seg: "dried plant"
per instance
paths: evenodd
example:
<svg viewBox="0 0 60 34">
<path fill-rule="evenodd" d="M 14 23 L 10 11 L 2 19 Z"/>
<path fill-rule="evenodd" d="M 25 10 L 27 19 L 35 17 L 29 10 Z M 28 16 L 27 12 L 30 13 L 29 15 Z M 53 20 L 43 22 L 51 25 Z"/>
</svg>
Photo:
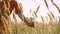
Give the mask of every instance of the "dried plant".
<svg viewBox="0 0 60 34">
<path fill-rule="evenodd" d="M 50 19 L 50 20 L 49 24 L 53 24 L 54 22 L 54 18 L 52 14 L 51 13 L 49 14 L 48 15 Z"/>
<path fill-rule="evenodd" d="M 44 25 L 44 20 L 42 15 L 41 18 L 43 22 Z"/>
<path fill-rule="evenodd" d="M 37 15 L 37 13 L 40 7 L 40 4 L 37 8 L 36 13 L 35 10 L 33 14 L 30 8 L 30 12 L 33 16 L 34 23 L 33 21 L 32 24 L 34 24 L 34 28 L 36 28 L 35 18 L 39 17 Z"/>
<path fill-rule="evenodd" d="M 13 13 L 13 17 L 16 23 L 17 23 L 15 12 L 14 11 Z M 15 11 L 15 7 L 14 10 Z"/>
<path fill-rule="evenodd" d="M 34 12 L 35 17 L 39 17 L 37 15 L 37 13 L 40 7 L 40 4 L 37 8 L 36 12 Z"/>
<path fill-rule="evenodd" d="M 48 13 L 48 15 L 52 23 L 55 18 L 54 14 L 50 11 L 49 7 L 46 0 L 44 0 L 47 8 L 48 8 L 48 9 L 50 13 L 50 17 Z M 52 4 L 55 5 L 58 10 L 59 12 L 60 10 L 57 5 L 52 1 L 54 0 L 51 0 Z"/>
<path fill-rule="evenodd" d="M 10 21 L 11 23 L 10 19 L 9 14 L 10 16 L 10 11 L 9 10 L 6 6 L 6 4 L 4 0 L 1 5 L 0 3 L 0 11 L 1 9 L 0 14 L 0 25 L 1 23 L 0 28 L 0 34 L 11 34 L 10 27 L 11 29 L 10 25 L 11 27 Z M 2 5 L 2 9 L 1 7 Z"/>
<path fill-rule="evenodd" d="M 52 3 L 58 10 L 60 14 L 60 8 L 52 1 L 54 0 L 51 0 Z"/>
<path fill-rule="evenodd" d="M 46 0 L 44 0 L 45 3 L 47 8 L 49 9 L 49 7 Z"/>
</svg>

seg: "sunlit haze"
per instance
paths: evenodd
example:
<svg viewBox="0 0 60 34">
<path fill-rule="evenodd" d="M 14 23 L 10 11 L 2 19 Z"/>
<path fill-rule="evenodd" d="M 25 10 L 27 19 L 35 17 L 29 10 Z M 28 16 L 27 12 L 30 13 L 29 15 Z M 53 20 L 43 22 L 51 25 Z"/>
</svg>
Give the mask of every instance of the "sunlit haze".
<svg viewBox="0 0 60 34">
<path fill-rule="evenodd" d="M 57 9 L 54 5 L 53 6 L 50 0 L 47 0 L 47 2 L 49 6 L 49 10 L 47 9 L 47 7 L 46 7 L 44 0 L 16 0 L 18 3 L 22 3 L 23 6 L 23 13 L 25 15 L 25 17 L 33 17 L 32 14 L 30 13 L 30 9 L 31 9 L 32 13 L 35 11 L 36 11 L 37 8 L 40 5 L 40 7 L 37 13 L 38 18 L 35 18 L 36 21 L 38 21 L 38 22 L 42 22 L 42 20 L 40 16 L 43 16 L 44 17 L 45 22 L 47 21 L 48 23 L 50 19 L 49 19 L 49 16 L 46 15 L 49 13 L 49 10 L 54 14 L 54 16 L 58 17 L 59 16 L 59 12 Z M 54 0 L 54 1 L 60 9 L 60 1 L 59 0 Z M 20 20 L 18 16 L 15 17 L 17 18 L 17 22 L 19 22 Z M 48 17 L 48 21 L 46 20 L 45 16 L 47 16 Z M 57 21 L 59 20 L 59 18 L 57 18 Z M 12 20 L 14 19 L 11 17 Z M 12 17 L 12 14 L 11 14 Z"/>
</svg>

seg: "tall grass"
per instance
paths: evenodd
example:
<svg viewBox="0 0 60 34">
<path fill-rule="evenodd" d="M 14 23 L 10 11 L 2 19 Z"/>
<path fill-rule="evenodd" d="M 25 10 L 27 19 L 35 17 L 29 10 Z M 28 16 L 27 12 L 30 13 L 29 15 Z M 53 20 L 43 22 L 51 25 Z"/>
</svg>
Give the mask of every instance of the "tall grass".
<svg viewBox="0 0 60 34">
<path fill-rule="evenodd" d="M 57 22 L 54 22 L 54 15 L 50 12 L 50 14 L 46 14 L 49 16 L 50 20 L 49 24 L 44 25 L 46 24 L 44 24 L 44 20 L 42 16 L 41 17 L 43 21 L 43 24 L 39 23 L 34 24 L 36 25 L 36 28 L 28 27 L 25 22 L 23 23 L 24 22 L 20 23 L 13 23 L 12 21 L 12 26 L 11 24 L 12 30 L 11 28 L 12 32 L 11 34 L 60 34 L 60 29 L 59 25 L 60 27 L 60 22 L 56 24 L 55 23 Z M 34 18 L 33 19 L 37 18 L 38 17 L 37 14 L 38 11 L 40 6 L 38 6 L 36 12 L 33 13 L 35 14 L 32 14 Z M 47 7 L 49 11 L 50 11 L 48 6 L 46 0 L 45 2 Z M 31 10 L 30 11 L 31 13 Z M 35 15 L 35 16 L 34 17 L 34 15 Z"/>
<path fill-rule="evenodd" d="M 32 28 L 33 27 L 29 27 L 24 23 L 12 23 L 12 34 L 60 34 L 60 26 L 59 28 L 60 24 L 60 23 L 58 24 L 54 24 L 50 25 L 49 23 L 49 25 L 45 25 L 38 23 L 36 23 L 36 29 Z"/>
</svg>

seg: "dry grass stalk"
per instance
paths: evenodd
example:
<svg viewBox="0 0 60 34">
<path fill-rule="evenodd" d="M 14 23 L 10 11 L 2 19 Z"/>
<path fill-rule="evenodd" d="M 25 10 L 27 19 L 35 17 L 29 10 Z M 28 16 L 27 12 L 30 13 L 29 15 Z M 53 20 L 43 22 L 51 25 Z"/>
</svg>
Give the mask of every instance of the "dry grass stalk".
<svg viewBox="0 0 60 34">
<path fill-rule="evenodd" d="M 17 23 L 15 12 L 14 11 L 13 13 L 13 17 L 16 23 Z M 15 11 L 15 7 L 14 10 Z"/>
<path fill-rule="evenodd" d="M 27 20 L 26 19 L 24 15 L 23 14 L 23 8 L 22 4 L 19 4 L 19 10 L 17 14 L 18 14 L 18 15 L 24 23 L 30 27 L 33 27 L 34 29 L 34 23 L 31 23 Z"/>
<path fill-rule="evenodd" d="M 51 0 L 52 3 L 58 10 L 60 14 L 60 8 L 52 1 L 54 0 Z"/>
<path fill-rule="evenodd" d="M 44 0 L 45 3 L 47 8 L 49 9 L 49 7 L 46 0 Z"/>
<path fill-rule="evenodd" d="M 41 18 L 43 22 L 42 24 L 44 24 L 44 20 L 42 15 Z"/>
<path fill-rule="evenodd" d="M 50 10 L 46 0 L 44 0 L 47 7 L 50 13 L 50 14 L 47 15 L 50 17 L 50 22 L 53 23 L 53 21 L 55 18 L 53 14 Z M 52 5 L 55 5 L 58 10 L 60 11 L 56 4 L 53 2 L 53 0 L 50 1 L 54 4 Z"/>
<path fill-rule="evenodd" d="M 37 8 L 36 12 L 32 13 L 31 12 L 32 12 L 30 8 L 30 12 L 32 14 L 34 18 L 32 19 L 36 20 L 34 19 L 38 17 L 37 14 L 38 11 L 40 7 L 40 4 Z M 36 28 L 36 23 L 34 21 L 34 28 Z M 32 23 L 33 25 L 33 22 Z"/>
<path fill-rule="evenodd" d="M 52 18 L 54 18 L 52 14 L 48 14 L 48 15 L 50 19 L 50 20 L 49 24 L 53 24 L 54 23 L 54 19 Z"/>
<path fill-rule="evenodd" d="M 37 8 L 36 12 L 34 12 L 36 18 L 37 16 L 38 18 L 37 13 L 40 7 L 40 4 Z"/>
</svg>

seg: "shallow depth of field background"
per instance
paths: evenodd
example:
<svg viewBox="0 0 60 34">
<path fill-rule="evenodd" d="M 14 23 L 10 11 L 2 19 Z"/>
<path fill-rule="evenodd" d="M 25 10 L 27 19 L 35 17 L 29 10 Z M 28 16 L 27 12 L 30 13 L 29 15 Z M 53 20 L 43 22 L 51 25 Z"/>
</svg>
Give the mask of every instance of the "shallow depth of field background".
<svg viewBox="0 0 60 34">
<path fill-rule="evenodd" d="M 34 19 L 37 21 L 36 24 L 36 28 L 35 29 L 31 27 L 29 27 L 23 22 L 22 22 L 20 18 L 16 15 L 17 22 L 16 23 L 12 16 L 12 13 L 11 16 L 10 15 L 12 22 L 11 23 L 11 27 L 12 33 L 10 34 L 60 34 L 60 20 L 59 22 L 60 18 L 59 20 L 60 14 L 59 12 L 56 8 L 56 7 L 51 4 L 50 0 L 46 0 L 48 1 L 48 5 L 49 5 L 51 11 L 53 12 L 54 16 L 58 16 L 58 20 L 57 18 L 58 23 L 56 22 L 52 23 L 54 22 L 50 22 L 46 20 L 44 20 L 48 22 L 46 23 L 51 23 L 46 25 L 47 24 L 40 24 L 43 23 L 43 22 L 40 17 L 41 16 L 46 16 L 48 14 L 46 13 L 50 13 L 49 12 L 46 6 L 45 5 L 44 0 L 18 0 L 16 1 L 20 3 L 21 2 L 23 6 L 23 14 L 26 15 L 24 16 L 28 18 L 28 21 L 30 21 L 34 20 L 29 18 L 34 16 L 30 13 L 30 9 L 31 9 L 33 14 L 34 10 L 35 12 L 37 8 L 40 4 L 40 7 L 37 13 L 38 18 Z M 60 9 L 60 0 L 54 0 L 54 1 L 58 6 Z M 56 23 L 58 24 L 53 24 Z M 50 19 L 49 18 L 49 20 L 50 20 Z"/>
</svg>

